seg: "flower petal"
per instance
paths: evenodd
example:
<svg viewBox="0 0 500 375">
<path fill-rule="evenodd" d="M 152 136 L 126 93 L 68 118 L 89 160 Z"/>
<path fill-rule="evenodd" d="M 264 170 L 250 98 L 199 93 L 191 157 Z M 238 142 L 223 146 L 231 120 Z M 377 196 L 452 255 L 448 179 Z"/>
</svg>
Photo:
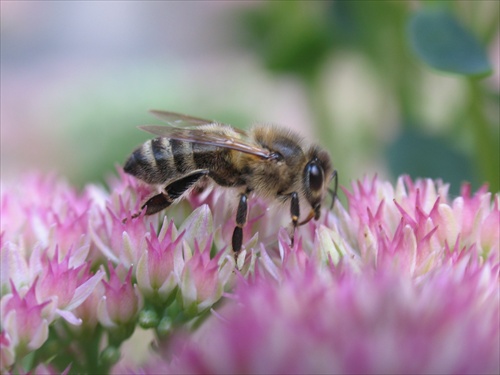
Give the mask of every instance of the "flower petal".
<svg viewBox="0 0 500 375">
<path fill-rule="evenodd" d="M 213 223 L 212 214 L 208 205 L 204 204 L 203 205 L 194 210 L 184 221 L 180 227 L 179 232 L 186 231 L 183 240 L 187 242 L 191 250 L 195 248 L 195 240 L 198 242 L 200 249 L 204 249 L 206 245 L 209 234 L 212 234 L 213 230 Z"/>
<path fill-rule="evenodd" d="M 102 270 L 98 270 L 94 275 L 85 282 L 76 288 L 72 299 L 70 303 L 66 306 L 65 310 L 69 311 L 79 306 L 92 292 L 97 285 L 103 278 L 105 276 L 105 272 Z"/>
<path fill-rule="evenodd" d="M 148 262 L 148 250 L 145 250 L 141 256 L 137 264 L 136 273 L 136 277 L 139 288 L 143 291 L 144 294 L 149 294 L 153 293 L 153 289 L 151 285 L 151 281 L 149 273 Z"/>
<path fill-rule="evenodd" d="M 114 253 L 111 248 L 108 247 L 96 233 L 92 225 L 90 225 L 89 228 L 90 235 L 93 241 L 97 247 L 103 254 L 106 258 L 110 260 L 114 263 L 119 263 L 119 259 Z"/>
<path fill-rule="evenodd" d="M 98 319 L 101 324 L 105 327 L 109 328 L 113 328 L 117 327 L 117 324 L 111 319 L 106 305 L 107 301 L 106 300 L 108 299 L 104 295 L 98 305 L 97 312 Z"/>
<path fill-rule="evenodd" d="M 70 324 L 73 325 L 78 326 L 82 324 L 82 319 L 78 318 L 70 311 L 66 310 L 56 309 L 56 313 L 64 319 Z"/>
</svg>

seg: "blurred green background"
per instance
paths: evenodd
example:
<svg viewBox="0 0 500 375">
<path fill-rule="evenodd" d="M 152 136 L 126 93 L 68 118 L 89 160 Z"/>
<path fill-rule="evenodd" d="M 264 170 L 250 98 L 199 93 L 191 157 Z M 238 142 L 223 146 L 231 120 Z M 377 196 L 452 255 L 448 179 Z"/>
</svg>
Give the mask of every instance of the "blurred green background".
<svg viewBox="0 0 500 375">
<path fill-rule="evenodd" d="M 246 127 L 257 121 L 288 126 L 329 148 L 342 185 L 349 185 L 351 180 L 375 173 L 391 180 L 403 172 L 415 177 L 441 178 L 452 185 L 451 193 L 458 194 L 460 182 L 470 181 L 475 189 L 487 181 L 492 191 L 500 191 L 500 103 L 500 31 L 500 1 L 417 1 L 247 2 L 233 1 L 171 2 L 1 1 L 1 176 L 3 181 L 31 169 L 54 170 L 80 186 L 90 181 L 102 181 L 149 135 L 136 129 L 139 124 L 160 123 L 146 112 L 150 109 L 165 109 Z"/>
</svg>

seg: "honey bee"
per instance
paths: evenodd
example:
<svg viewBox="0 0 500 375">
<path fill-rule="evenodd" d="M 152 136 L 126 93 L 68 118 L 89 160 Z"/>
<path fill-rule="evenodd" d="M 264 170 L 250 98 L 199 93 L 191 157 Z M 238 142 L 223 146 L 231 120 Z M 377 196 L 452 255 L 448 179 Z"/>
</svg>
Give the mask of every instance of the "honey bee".
<svg viewBox="0 0 500 375">
<path fill-rule="evenodd" d="M 240 189 L 239 201 L 235 219 L 235 227 L 232 237 L 232 248 L 236 255 L 241 251 L 243 240 L 243 228 L 247 222 L 248 198 L 250 193 L 269 198 L 275 198 L 282 202 L 289 202 L 292 228 L 291 240 L 293 245 L 293 235 L 297 226 L 304 224 L 312 219 L 319 220 L 321 205 L 328 191 L 332 194 L 332 207 L 335 200 L 338 180 L 337 173 L 332 166 L 329 154 L 318 145 L 308 145 L 296 134 L 288 130 L 276 127 L 256 125 L 247 132 L 225 124 L 170 112 L 152 111 L 153 115 L 166 122 L 169 126 L 146 125 L 138 127 L 159 137 L 147 141 L 130 155 L 124 166 L 124 171 L 149 184 L 162 186 L 162 191 L 145 202 L 142 207 L 148 216 L 166 208 L 179 199 L 191 188 L 208 181 L 224 187 Z M 300 222 L 300 200 L 307 202 L 311 209 L 306 218 Z M 335 183 L 333 191 L 328 187 L 333 179 Z"/>
</svg>

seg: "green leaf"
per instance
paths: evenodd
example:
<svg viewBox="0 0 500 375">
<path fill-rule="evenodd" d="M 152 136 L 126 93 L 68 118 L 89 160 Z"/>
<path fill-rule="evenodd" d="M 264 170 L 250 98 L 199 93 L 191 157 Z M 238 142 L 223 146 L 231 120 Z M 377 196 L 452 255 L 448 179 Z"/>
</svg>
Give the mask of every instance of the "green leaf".
<svg viewBox="0 0 500 375">
<path fill-rule="evenodd" d="M 470 76 L 482 76 L 491 73 L 492 68 L 486 54 L 485 50 L 472 33 L 468 30 L 448 11 L 442 8 L 426 8 L 417 12 L 410 18 L 408 26 L 408 36 L 411 47 L 416 55 L 425 63 L 438 70 Z"/>
<path fill-rule="evenodd" d="M 278 73 L 291 73 L 308 78 L 318 70 L 320 65 L 329 54 L 331 43 L 330 31 L 328 27 L 326 13 L 326 6 L 319 2 L 299 2 L 295 1 L 285 2 L 265 2 L 250 10 L 246 10 L 242 17 L 240 26 L 243 38 L 243 42 L 256 52 L 269 70 Z"/>
<path fill-rule="evenodd" d="M 402 133 L 387 150 L 387 157 L 390 170 L 395 177 L 403 174 L 407 174 L 414 178 L 427 178 L 440 179 L 446 183 L 450 183 L 450 192 L 453 194 L 459 194 L 460 186 L 463 182 L 467 181 L 472 183 L 474 187 L 477 186 L 476 175 L 469 158 L 465 155 L 451 146 L 445 139 L 429 136 L 413 128 L 405 127 Z"/>
</svg>

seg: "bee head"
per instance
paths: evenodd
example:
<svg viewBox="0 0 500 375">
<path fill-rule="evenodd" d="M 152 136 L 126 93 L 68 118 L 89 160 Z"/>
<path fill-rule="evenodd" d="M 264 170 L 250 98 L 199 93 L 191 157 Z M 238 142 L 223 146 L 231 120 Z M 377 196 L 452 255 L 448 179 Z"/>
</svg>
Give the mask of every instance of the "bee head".
<svg viewBox="0 0 500 375">
<path fill-rule="evenodd" d="M 328 153 L 316 146 L 311 148 L 308 154 L 308 161 L 303 170 L 303 184 L 305 197 L 314 211 L 314 216 L 315 220 L 319 220 L 321 204 L 324 198 L 330 182 L 332 174 L 332 166 Z"/>
</svg>

